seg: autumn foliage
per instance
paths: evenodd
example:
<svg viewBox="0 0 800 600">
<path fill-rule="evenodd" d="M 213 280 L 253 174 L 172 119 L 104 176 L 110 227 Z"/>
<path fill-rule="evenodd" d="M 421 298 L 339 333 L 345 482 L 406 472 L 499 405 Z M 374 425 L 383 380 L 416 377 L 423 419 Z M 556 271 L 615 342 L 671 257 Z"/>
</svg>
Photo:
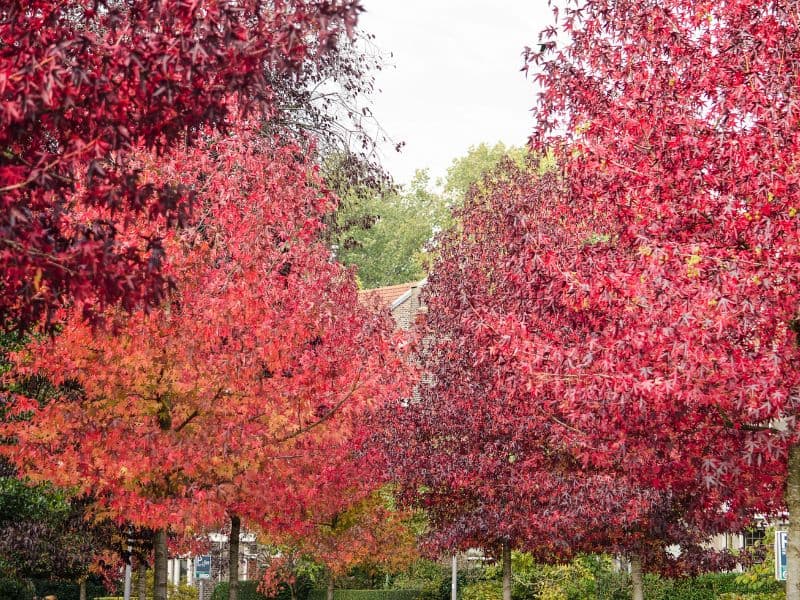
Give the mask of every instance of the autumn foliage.
<svg viewBox="0 0 800 600">
<path fill-rule="evenodd" d="M 271 515 L 284 528 L 299 522 L 298 511 L 315 485 L 336 487 L 336 472 L 323 469 L 334 460 L 336 447 L 350 453 L 348 445 L 336 443 L 355 433 L 363 409 L 380 404 L 404 385 L 400 357 L 394 350 L 388 318 L 360 307 L 352 275 L 330 259 L 329 251 L 318 239 L 321 215 L 333 205 L 315 173 L 296 148 L 275 146 L 246 123 L 227 136 L 208 135 L 194 148 L 151 161 L 150 154 L 140 157 L 144 176 L 156 184 L 169 181 L 196 188 L 200 215 L 196 226 L 165 236 L 170 249 L 164 271 L 178 283 L 175 291 L 158 310 L 107 311 L 105 328 L 94 328 L 82 318 L 80 305 L 67 313 L 59 336 L 41 339 L 16 357 L 21 371 L 46 375 L 65 392 L 42 408 L 19 397 L 16 409 L 34 411 L 30 423 L 13 431 L 19 444 L 12 448 L 14 459 L 24 473 L 83 491 L 92 489 L 111 518 L 153 528 L 177 526 L 187 530 L 224 521 L 227 511 L 258 519 L 268 527 Z"/>
<path fill-rule="evenodd" d="M 0 318 L 6 326 L 21 326 L 52 317 L 53 311 L 74 298 L 99 311 L 119 300 L 129 310 L 142 300 L 154 303 L 163 300 L 170 281 L 163 271 L 165 247 L 161 235 L 135 235 L 135 221 L 149 218 L 171 223 L 185 223 L 191 211 L 192 190 L 175 181 L 144 179 L 135 155 L 141 149 L 161 153 L 197 142 L 205 126 L 224 127 L 231 108 L 231 94 L 239 106 L 269 117 L 276 110 L 271 80 L 297 72 L 335 45 L 337 37 L 351 32 L 360 7 L 351 0 L 249 0 L 234 3 L 218 0 L 189 2 L 142 0 L 119 2 L 109 0 L 55 2 L 40 0 L 34 2 L 8 1 L 0 9 L 0 174 L 0 258 L 3 293 L 0 302 Z"/>
<path fill-rule="evenodd" d="M 714 532 L 739 529 L 755 511 L 774 515 L 786 501 L 793 515 L 800 508 L 796 450 L 798 265 L 797 87 L 798 56 L 796 6 L 777 2 L 647 2 L 593 0 L 567 3 L 557 28 L 546 31 L 537 52 L 529 52 L 529 64 L 541 86 L 533 146 L 553 159 L 553 173 L 538 175 L 505 167 L 467 201 L 461 227 L 444 238 L 442 256 L 429 283 L 432 384 L 420 413 L 403 411 L 457 452 L 451 464 L 430 467 L 447 499 L 473 493 L 469 504 L 490 516 L 488 531 L 511 531 L 516 516 L 501 512 L 517 501 L 516 488 L 546 489 L 554 474 L 564 471 L 568 477 L 526 510 L 538 523 L 573 510 L 567 521 L 586 542 L 579 510 L 588 501 L 617 527 L 596 541 L 643 561 L 645 568 L 707 568 L 713 564 L 697 543 Z M 442 522 L 460 537 L 475 521 L 459 520 L 460 508 Z M 588 486 L 595 496 L 585 496 L 579 483 L 602 475 L 611 483 Z M 676 542 L 682 550 L 676 564 L 664 550 Z M 492 494 L 489 472 L 506 473 Z M 463 420 L 480 420 L 479 427 L 461 429 Z M 790 558 L 790 594 L 797 587 Z M 800 529 L 790 529 L 790 540 L 800 538 Z M 434 503 L 451 511 L 449 500 Z"/>
<path fill-rule="evenodd" d="M 469 194 L 457 228 L 441 238 L 440 256 L 425 292 L 428 311 L 424 333 L 430 341 L 423 361 L 432 383 L 420 387 L 421 400 L 394 407 L 398 430 L 387 445 L 409 501 L 427 508 L 432 519 L 434 548 L 498 547 L 506 542 L 548 561 L 566 559 L 578 552 L 607 552 L 643 558 L 647 567 L 669 573 L 683 573 L 732 564 L 730 556 L 709 554 L 701 545 L 711 534 L 743 525 L 752 507 L 748 493 L 739 493 L 740 484 L 756 496 L 762 479 L 740 472 L 709 490 L 702 465 L 719 454 L 716 444 L 738 444 L 743 436 L 730 428 L 714 438 L 688 431 L 666 408 L 648 407 L 638 385 L 617 378 L 620 371 L 594 359 L 603 346 L 583 349 L 582 343 L 592 343 L 599 318 L 571 292 L 576 280 L 596 267 L 596 258 L 608 245 L 606 238 L 594 232 L 599 222 L 573 222 L 578 206 L 568 201 L 564 179 L 552 172 L 539 173 L 535 164 L 522 169 L 508 160 Z M 679 454 L 677 440 L 698 454 L 689 458 Z M 683 551 L 677 560 L 668 549 L 678 543 Z M 634 396 L 616 399 L 611 390 Z"/>
<path fill-rule="evenodd" d="M 674 469 L 651 474 L 665 489 L 673 489 L 691 471 L 702 477 L 702 490 L 736 488 L 734 507 L 748 496 L 767 513 L 782 504 L 787 461 L 796 436 L 797 342 L 797 122 L 796 110 L 798 57 L 796 6 L 778 2 L 594 2 L 570 4 L 560 24 L 571 36 L 563 46 L 545 38 L 541 53 L 530 56 L 543 90 L 536 112 L 540 124 L 533 142 L 554 149 L 563 159 L 567 198 L 579 204 L 575 220 L 588 222 L 603 216 L 593 230 L 604 237 L 590 256 L 575 264 L 565 290 L 573 304 L 588 315 L 584 333 L 560 351 L 531 344 L 529 368 L 568 373 L 582 374 L 567 389 L 570 409 L 588 416 L 601 395 L 619 419 L 591 421 L 612 444 L 623 444 L 630 430 L 657 432 L 651 451 L 674 452 Z"/>
</svg>

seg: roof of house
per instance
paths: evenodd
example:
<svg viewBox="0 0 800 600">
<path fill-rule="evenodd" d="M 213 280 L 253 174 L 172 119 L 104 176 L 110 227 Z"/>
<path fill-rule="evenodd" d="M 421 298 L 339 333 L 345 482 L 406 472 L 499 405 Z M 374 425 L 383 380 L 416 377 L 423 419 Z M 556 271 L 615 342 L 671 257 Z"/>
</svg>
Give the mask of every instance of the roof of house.
<svg viewBox="0 0 800 600">
<path fill-rule="evenodd" d="M 359 296 L 362 301 L 369 301 L 376 297 L 381 305 L 393 306 L 395 302 L 406 294 L 414 287 L 418 286 L 420 282 L 417 281 L 408 283 L 389 286 L 359 291 Z"/>
</svg>

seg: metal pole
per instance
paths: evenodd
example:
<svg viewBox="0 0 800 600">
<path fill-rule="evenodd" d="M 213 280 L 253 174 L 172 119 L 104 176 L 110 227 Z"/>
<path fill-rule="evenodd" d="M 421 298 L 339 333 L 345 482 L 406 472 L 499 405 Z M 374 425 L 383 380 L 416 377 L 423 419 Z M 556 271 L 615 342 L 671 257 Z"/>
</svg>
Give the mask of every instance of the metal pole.
<svg viewBox="0 0 800 600">
<path fill-rule="evenodd" d="M 454 553 L 452 557 L 451 568 L 451 600 L 457 600 L 457 554 Z"/>
<path fill-rule="evenodd" d="M 131 558 L 131 546 L 128 546 L 128 559 L 125 566 L 124 579 L 124 583 L 123 594 L 124 600 L 130 600 L 131 594 L 131 581 L 132 577 Z"/>
</svg>

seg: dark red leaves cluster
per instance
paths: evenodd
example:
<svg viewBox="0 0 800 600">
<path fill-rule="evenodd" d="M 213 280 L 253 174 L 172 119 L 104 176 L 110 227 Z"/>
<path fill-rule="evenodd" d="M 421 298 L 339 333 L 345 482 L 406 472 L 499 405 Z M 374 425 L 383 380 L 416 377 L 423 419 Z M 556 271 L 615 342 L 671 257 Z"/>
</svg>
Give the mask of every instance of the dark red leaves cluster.
<svg viewBox="0 0 800 600">
<path fill-rule="evenodd" d="M 701 544 L 711 534 L 742 524 L 762 479 L 738 471 L 710 490 L 705 482 L 704 460 L 718 456 L 717 443 L 740 447 L 745 437 L 731 427 L 710 438 L 705 431 L 695 432 L 678 416 L 687 409 L 643 377 L 634 350 L 604 338 L 631 330 L 643 317 L 623 305 L 622 312 L 607 316 L 583 299 L 594 283 L 605 282 L 601 258 L 610 252 L 607 218 L 581 218 L 578 199 L 571 200 L 565 180 L 554 172 L 539 174 L 534 164 L 522 169 L 508 162 L 473 189 L 460 216 L 460 227 L 441 239 L 441 253 L 426 293 L 428 312 L 425 333 L 431 340 L 424 360 L 433 384 L 421 387 L 421 400 L 395 409 L 399 432 L 390 442 L 394 463 L 410 500 L 428 508 L 435 526 L 433 541 L 437 548 L 499 545 L 505 540 L 546 560 L 562 559 L 585 550 L 640 555 L 650 568 L 683 573 L 730 559 L 708 553 Z M 679 559 L 668 548 L 678 544 L 685 550 Z M 617 298 L 607 284 L 600 296 Z M 734 496 L 740 485 L 749 493 Z"/>
<path fill-rule="evenodd" d="M 229 2 L 224 0 L 97 2 L 8 2 L 0 10 L 0 236 L 1 286 L 0 319 L 14 327 L 52 316 L 52 311 L 74 298 L 103 306 L 121 299 L 129 310 L 142 300 L 155 302 L 163 298 L 168 280 L 162 272 L 164 250 L 160 236 L 130 236 L 131 220 L 142 216 L 168 224 L 185 222 L 191 210 L 192 190 L 169 182 L 145 184 L 132 153 L 138 148 L 162 152 L 179 145 L 193 144 L 205 125 L 222 127 L 234 104 L 269 114 L 274 107 L 270 77 L 289 77 L 309 61 L 315 60 L 353 27 L 360 9 L 356 0 L 298 0 Z"/>
<path fill-rule="evenodd" d="M 704 568 L 711 564 L 699 543 L 712 533 L 740 528 L 755 511 L 773 515 L 782 505 L 787 453 L 796 439 L 797 392 L 800 375 L 797 330 L 800 248 L 798 166 L 799 27 L 795 3 L 724 0 L 720 2 L 587 0 L 566 2 L 558 28 L 547 31 L 538 52 L 528 56 L 541 88 L 533 147 L 552 158 L 552 172 L 542 175 L 505 166 L 474 191 L 462 214 L 463 226 L 442 240 L 442 256 L 429 283 L 429 333 L 436 341 L 428 361 L 434 380 L 418 413 L 401 410 L 404 419 L 419 421 L 436 448 L 451 448 L 456 459 L 426 466 L 417 478 L 441 512 L 443 529 L 458 540 L 479 520 L 457 522 L 452 504 L 471 493 L 467 507 L 478 507 L 494 519 L 486 529 L 526 543 L 526 535 L 511 535 L 524 515 L 538 523 L 563 510 L 576 531 L 551 527 L 552 538 L 565 538 L 571 547 L 595 540 L 581 514 L 591 505 L 613 523 L 599 541 L 608 549 L 643 556 L 646 568 Z M 556 477 L 560 472 L 565 479 L 517 515 L 507 513 Z M 665 551 L 671 543 L 683 549 L 676 563 Z M 500 482 L 492 492 L 489 473 L 501 473 Z M 604 475 L 611 485 L 596 484 L 580 487 Z"/>
</svg>

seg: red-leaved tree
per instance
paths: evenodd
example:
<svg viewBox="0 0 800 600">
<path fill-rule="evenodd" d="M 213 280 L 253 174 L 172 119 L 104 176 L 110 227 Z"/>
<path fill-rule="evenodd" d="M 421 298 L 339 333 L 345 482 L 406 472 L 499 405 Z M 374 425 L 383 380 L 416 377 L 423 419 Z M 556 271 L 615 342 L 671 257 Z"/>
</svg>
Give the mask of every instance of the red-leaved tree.
<svg viewBox="0 0 800 600">
<path fill-rule="evenodd" d="M 142 148 L 160 153 L 196 142 L 205 125 L 224 126 L 230 108 L 229 95 L 236 93 L 239 104 L 268 116 L 277 108 L 271 81 L 289 77 L 320 57 L 354 26 L 360 7 L 356 0 L 268 0 L 175 2 L 98 0 L 90 2 L 37 0 L 6 2 L 0 12 L 0 214 L 0 321 L 3 327 L 22 327 L 52 316 L 54 310 L 75 299 L 89 312 L 120 300 L 128 310 L 142 300 L 152 303 L 162 301 L 170 280 L 163 271 L 165 249 L 162 235 L 127 235 L 138 220 L 159 218 L 166 223 L 185 222 L 191 210 L 191 190 L 175 182 L 144 179 L 134 153 Z M 105 209 L 89 218 L 80 213 L 87 207 Z"/>
<path fill-rule="evenodd" d="M 426 293 L 428 312 L 425 334 L 430 340 L 423 365 L 433 382 L 421 388 L 421 400 L 396 407 L 399 433 L 388 448 L 409 492 L 430 509 L 442 545 L 512 545 L 530 550 L 544 560 L 563 558 L 577 551 L 607 551 L 629 556 L 640 589 L 642 569 L 686 573 L 730 564 L 730 557 L 707 552 L 702 545 L 712 534 L 740 527 L 755 509 L 770 507 L 769 497 L 762 502 L 757 492 L 772 492 L 770 475 L 754 469 L 721 473 L 713 486 L 708 486 L 706 465 L 717 458 L 720 446 L 741 451 L 752 433 L 725 426 L 712 436 L 701 427 L 703 415 L 692 417 L 691 425 L 677 419 L 684 408 L 660 388 L 641 384 L 643 366 L 631 351 L 603 338 L 634 328 L 641 315 L 631 310 L 629 297 L 620 302 L 620 311 L 604 322 L 581 292 L 596 284 L 605 302 L 616 301 L 615 289 L 607 282 L 609 261 L 617 259 L 609 232 L 615 223 L 604 215 L 582 217 L 581 206 L 560 175 L 519 168 L 508 161 L 472 190 L 458 215 L 459 227 L 443 237 Z M 619 349 L 621 365 L 609 363 L 605 348 Z M 676 544 L 682 548 L 677 558 L 669 549 Z"/>
<path fill-rule="evenodd" d="M 156 530 L 156 597 L 162 600 L 166 591 L 166 528 L 185 531 L 222 522 L 227 516 L 276 515 L 282 507 L 292 516 L 292 503 L 302 506 L 305 479 L 335 486 L 335 478 L 324 481 L 318 470 L 326 462 L 315 459 L 349 437 L 367 406 L 378 405 L 403 388 L 402 363 L 394 348 L 388 316 L 374 314 L 359 304 L 353 275 L 333 261 L 320 239 L 321 217 L 334 203 L 297 147 L 277 147 L 246 123 L 231 129 L 231 136 L 204 136 L 202 144 L 161 157 L 139 156 L 143 176 L 154 183 L 171 182 L 195 189 L 200 213 L 196 226 L 165 237 L 170 246 L 164 272 L 175 279 L 176 289 L 157 310 L 125 312 L 116 307 L 105 312 L 106 327 L 98 329 L 85 321 L 80 305 L 67 311 L 59 335 L 39 340 L 17 357 L 20 372 L 44 374 L 57 384 L 71 383 L 75 393 L 66 393 L 42 407 L 18 397 L 16 410 L 33 410 L 31 421 L 9 431 L 18 441 L 9 451 L 19 468 L 30 477 L 93 492 L 110 517 Z M 153 223 L 139 227 L 159 230 Z"/>
<path fill-rule="evenodd" d="M 528 56 L 542 90 L 535 112 L 538 122 L 533 144 L 554 151 L 565 179 L 564 191 L 555 202 L 569 228 L 584 227 L 589 245 L 576 245 L 573 259 L 556 249 L 540 255 L 560 266 L 547 280 L 528 276 L 538 259 L 532 252 L 516 271 L 526 286 L 545 291 L 530 313 L 548 317 L 546 322 L 495 315 L 495 326 L 510 339 L 502 353 L 516 355 L 535 395 L 553 394 L 566 423 L 603 450 L 641 456 L 642 472 L 667 491 L 681 490 L 695 479 L 699 496 L 720 491 L 731 509 L 760 508 L 769 512 L 784 503 L 790 514 L 788 599 L 800 599 L 800 450 L 797 445 L 798 316 L 798 114 L 796 107 L 800 51 L 796 2 L 724 2 L 583 0 L 567 3 L 558 27 L 546 31 L 538 51 Z M 671 462 L 656 469 L 652 456 L 668 456 Z M 650 443 L 630 444 L 650 430 Z"/>
</svg>

